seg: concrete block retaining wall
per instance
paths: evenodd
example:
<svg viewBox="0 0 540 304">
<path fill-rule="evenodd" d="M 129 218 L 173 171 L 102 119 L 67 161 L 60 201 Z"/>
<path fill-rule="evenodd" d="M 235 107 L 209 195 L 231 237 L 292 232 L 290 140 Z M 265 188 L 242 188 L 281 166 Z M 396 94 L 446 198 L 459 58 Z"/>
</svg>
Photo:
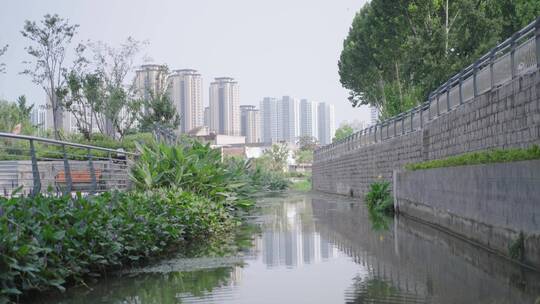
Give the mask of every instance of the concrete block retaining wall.
<svg viewBox="0 0 540 304">
<path fill-rule="evenodd" d="M 370 184 L 380 178 L 391 180 L 393 170 L 402 168 L 404 164 L 442 158 L 467 152 L 496 148 L 528 147 L 533 144 L 540 144 L 540 70 L 525 74 L 480 95 L 465 104 L 458 105 L 446 112 L 429 120 L 425 119 L 420 127 L 412 128 L 403 134 L 383 140 L 375 140 L 379 135 L 353 136 L 344 142 L 319 149 L 314 153 L 313 174 L 313 188 L 320 191 L 345 195 L 362 196 Z"/>
<path fill-rule="evenodd" d="M 508 256 L 510 246 L 518 240 L 520 231 L 524 233 L 524 262 L 540 269 L 540 160 L 518 162 L 431 169 L 425 170 L 396 172 L 394 194 L 396 206 L 400 213 L 447 229 Z"/>
</svg>

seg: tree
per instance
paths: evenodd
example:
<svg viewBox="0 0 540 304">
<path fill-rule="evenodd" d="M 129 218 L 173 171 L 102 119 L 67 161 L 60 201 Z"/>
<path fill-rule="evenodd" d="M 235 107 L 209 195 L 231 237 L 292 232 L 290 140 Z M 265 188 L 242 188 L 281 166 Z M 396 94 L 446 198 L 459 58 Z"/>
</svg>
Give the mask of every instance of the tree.
<svg viewBox="0 0 540 304">
<path fill-rule="evenodd" d="M 303 151 L 314 151 L 315 149 L 318 145 L 318 141 L 315 137 L 309 136 L 301 136 L 300 138 L 299 136 L 298 143 L 299 149 Z"/>
<path fill-rule="evenodd" d="M 283 172 L 287 163 L 289 152 L 287 145 L 283 143 L 273 144 L 270 149 L 264 152 L 264 156 L 269 157 L 270 167 L 271 170 L 277 172 Z"/>
<path fill-rule="evenodd" d="M 93 63 L 97 73 L 103 81 L 103 97 L 96 102 L 96 115 L 96 121 L 101 132 L 115 138 L 117 133 L 121 138 L 131 130 L 141 115 L 143 101 L 136 95 L 134 83 L 126 81 L 126 77 L 133 69 L 135 57 L 141 50 L 145 43 L 128 37 L 126 41 L 117 48 L 114 48 L 102 42 L 98 42 L 90 44 L 93 54 Z"/>
<path fill-rule="evenodd" d="M 102 81 L 98 74 L 92 73 L 77 72 L 73 69 L 66 77 L 67 86 L 59 92 L 59 97 L 63 102 L 65 107 L 72 115 L 75 119 L 76 127 L 86 140 L 90 140 L 94 125 L 97 124 L 95 117 L 101 115 L 96 110 L 97 104 L 101 102 L 102 98 Z"/>
<path fill-rule="evenodd" d="M 295 152 L 295 158 L 296 162 L 300 164 L 311 163 L 313 162 L 313 150 L 302 150 L 300 149 Z"/>
<path fill-rule="evenodd" d="M 180 118 L 174 106 L 170 100 L 167 94 L 150 94 L 150 99 L 142 101 L 146 114 L 142 118 L 140 122 L 140 128 L 142 132 L 147 132 L 152 130 L 155 125 L 171 129 L 176 129 L 180 123 Z"/>
<path fill-rule="evenodd" d="M 399 114 L 427 100 L 429 93 L 490 49 L 536 18 L 540 12 L 540 2 L 527 0 L 457 0 L 451 1 L 395 0 L 373 0 L 364 6 L 356 15 L 343 46 L 338 65 L 341 84 L 350 91 L 349 100 L 353 106 L 368 104 L 379 108 L 383 119 Z"/>
<path fill-rule="evenodd" d="M 0 63 L 0 74 L 5 73 L 6 69 L 6 64 L 1 62 Z M 8 48 L 8 45 L 4 45 L 6 46 L 0 48 L 0 57 L 3 56 L 6 52 Z"/>
<path fill-rule="evenodd" d="M 169 90 L 169 68 L 165 65 L 161 65 L 160 74 L 156 78 L 156 86 L 152 88 L 145 88 L 149 91 L 140 94 L 147 97 L 143 101 L 143 106 L 145 114 L 140 121 L 140 130 L 144 132 L 151 131 L 155 125 L 171 129 L 176 129 L 180 124 L 180 117 L 177 112 L 175 107 L 171 101 L 168 94 Z"/>
<path fill-rule="evenodd" d="M 67 73 L 64 64 L 66 53 L 66 48 L 70 43 L 76 32 L 78 25 L 73 25 L 69 24 L 68 20 L 61 18 L 56 14 L 52 15 L 46 14 L 40 24 L 33 21 L 26 20 L 21 34 L 33 43 L 25 48 L 28 54 L 33 57 L 34 62 L 26 62 L 28 65 L 33 66 L 24 70 L 22 73 L 31 76 L 33 82 L 39 85 L 45 90 L 53 115 L 53 121 L 54 135 L 56 139 L 60 139 L 59 128 L 62 119 L 62 114 L 63 106 L 58 97 L 58 90 L 62 88 L 65 80 L 63 76 Z"/>
<path fill-rule="evenodd" d="M 11 133 L 15 127 L 20 124 L 21 128 L 23 134 L 32 134 L 33 128 L 30 119 L 30 114 L 33 108 L 33 105 L 29 106 L 26 105 L 26 98 L 24 95 L 17 98 L 17 102 L 9 102 L 5 100 L 0 100 L 0 132 L 4 132 Z"/>
<path fill-rule="evenodd" d="M 334 138 L 331 140 L 334 142 L 344 139 L 353 134 L 354 132 L 353 128 L 348 124 L 344 124 L 341 126 L 336 130 Z"/>
</svg>

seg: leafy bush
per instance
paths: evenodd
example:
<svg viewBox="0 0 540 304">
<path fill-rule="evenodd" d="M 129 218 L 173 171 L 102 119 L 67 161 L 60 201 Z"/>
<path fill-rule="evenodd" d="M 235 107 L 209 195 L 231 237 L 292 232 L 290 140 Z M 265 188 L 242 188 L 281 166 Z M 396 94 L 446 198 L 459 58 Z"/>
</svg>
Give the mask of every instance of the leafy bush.
<svg viewBox="0 0 540 304">
<path fill-rule="evenodd" d="M 417 170 L 448 167 L 483 164 L 508 162 L 540 159 L 540 148 L 536 144 L 527 149 L 498 149 L 478 152 L 468 153 L 443 159 L 405 165 L 405 168 L 411 170 Z"/>
<path fill-rule="evenodd" d="M 170 146 L 163 143 L 153 143 L 142 146 L 137 144 L 139 157 L 131 170 L 131 177 L 137 189 L 142 190 L 148 190 L 160 188 L 177 187 L 186 191 L 217 201 L 227 201 L 230 208 L 242 208 L 251 205 L 246 199 L 246 183 L 250 182 L 245 177 L 245 172 L 238 169 L 232 170 L 222 162 L 220 151 L 212 148 L 208 145 L 204 145 L 196 141 L 187 141 L 180 145 Z"/>
<path fill-rule="evenodd" d="M 218 235 L 232 228 L 234 223 L 233 218 L 223 204 L 195 194 L 184 192 L 175 188 L 141 192 L 119 193 L 107 193 L 91 197 L 52 197 L 48 196 L 0 198 L 0 303 L 30 291 L 43 291 L 53 287 L 64 290 L 66 284 L 81 282 L 88 276 L 98 276 L 106 269 L 132 263 L 163 252 L 171 246 L 186 240 L 203 239 L 213 235 Z"/>
<path fill-rule="evenodd" d="M 380 182 L 375 182 L 370 185 L 370 190 L 365 196 L 365 200 L 367 204 L 369 210 L 372 211 L 390 214 L 394 212 L 393 204 L 393 200 L 390 191 L 390 183 L 386 181 Z"/>
</svg>

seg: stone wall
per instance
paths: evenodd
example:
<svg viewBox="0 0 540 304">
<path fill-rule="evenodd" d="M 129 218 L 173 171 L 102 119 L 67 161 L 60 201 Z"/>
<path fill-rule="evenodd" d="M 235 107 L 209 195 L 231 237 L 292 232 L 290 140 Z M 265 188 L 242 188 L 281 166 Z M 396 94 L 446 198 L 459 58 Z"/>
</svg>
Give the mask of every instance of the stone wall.
<svg viewBox="0 0 540 304">
<path fill-rule="evenodd" d="M 540 70 L 535 70 L 488 91 L 463 104 L 450 103 L 450 109 L 439 109 L 439 116 L 422 111 L 419 119 L 404 120 L 382 129 L 353 135 L 343 142 L 326 146 L 315 151 L 313 169 L 313 188 L 320 191 L 345 195 L 362 196 L 371 183 L 379 179 L 391 180 L 393 170 L 402 168 L 404 164 L 442 158 L 462 153 L 495 148 L 527 147 L 533 144 L 540 144 Z"/>
<path fill-rule="evenodd" d="M 424 170 L 395 172 L 395 207 L 400 213 L 447 229 L 508 256 L 510 255 L 509 247 L 518 241 L 520 232 L 524 234 L 524 252 L 523 261 L 540 269 L 540 160 L 442 168 Z"/>
</svg>

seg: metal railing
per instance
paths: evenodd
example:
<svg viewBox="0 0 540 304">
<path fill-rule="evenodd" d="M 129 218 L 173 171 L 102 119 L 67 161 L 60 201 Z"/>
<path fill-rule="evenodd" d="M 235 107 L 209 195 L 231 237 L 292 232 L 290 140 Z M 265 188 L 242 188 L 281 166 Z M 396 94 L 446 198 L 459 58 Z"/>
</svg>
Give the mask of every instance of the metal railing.
<svg viewBox="0 0 540 304">
<path fill-rule="evenodd" d="M 357 132 L 344 139 L 319 148 L 314 152 L 316 160 L 334 158 L 345 152 L 357 149 L 362 146 L 373 144 L 422 129 L 425 123 L 461 106 L 467 102 L 471 102 L 474 98 L 519 76 L 540 68 L 540 16 L 537 19 L 492 49 L 478 60 L 455 75 L 430 94 L 428 100 L 417 107 Z"/>
<path fill-rule="evenodd" d="M 67 195 L 77 192 L 88 194 L 93 194 L 113 189 L 124 190 L 130 186 L 129 175 L 129 170 L 137 154 L 121 150 L 117 150 L 38 137 L 12 134 L 8 133 L 0 133 L 0 195 L 11 196 L 15 192 L 19 195 L 34 195 L 38 193 L 46 193 L 50 195 Z"/>
</svg>

